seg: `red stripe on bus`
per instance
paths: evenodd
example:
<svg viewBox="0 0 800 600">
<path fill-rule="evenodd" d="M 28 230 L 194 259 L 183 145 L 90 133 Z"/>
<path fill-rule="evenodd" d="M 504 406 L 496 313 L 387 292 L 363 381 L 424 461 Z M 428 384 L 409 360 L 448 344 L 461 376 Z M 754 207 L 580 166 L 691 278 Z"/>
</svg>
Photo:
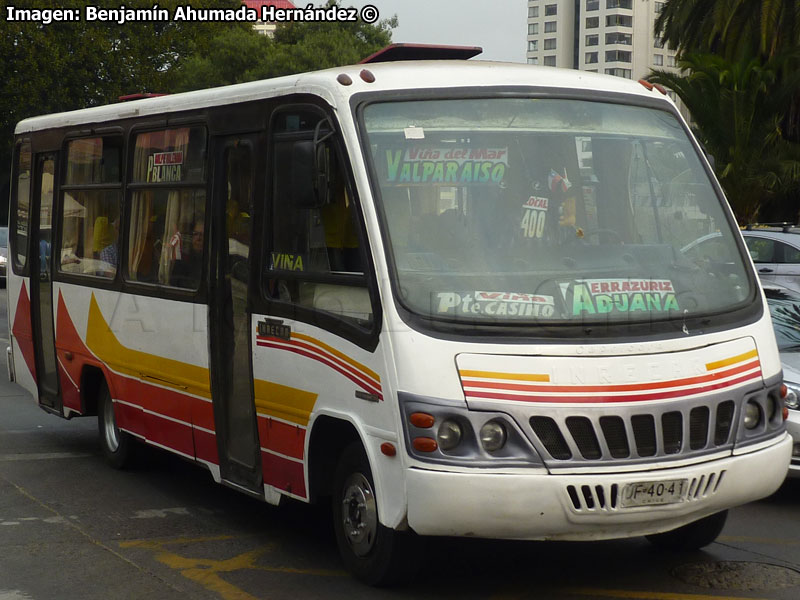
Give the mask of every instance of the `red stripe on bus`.
<svg viewBox="0 0 800 600">
<path fill-rule="evenodd" d="M 193 422 L 193 404 L 204 402 L 192 396 L 186 395 L 173 390 L 156 386 L 140 380 L 123 376 L 114 375 L 117 391 L 117 397 L 126 401 L 130 401 L 145 410 L 151 411 L 168 418 L 176 419 L 189 424 Z"/>
<path fill-rule="evenodd" d="M 262 462 L 263 476 L 265 484 L 270 485 L 278 489 L 283 490 L 301 498 L 307 498 L 305 484 L 303 464 L 266 452 L 262 452 Z"/>
<path fill-rule="evenodd" d="M 216 436 L 212 433 L 193 428 L 195 452 L 197 460 L 205 461 L 214 464 L 219 464 L 219 457 Z"/>
<path fill-rule="evenodd" d="M 355 376 L 363 380 L 366 384 L 376 388 L 380 388 L 380 383 L 366 373 L 356 368 L 339 357 L 320 347 L 303 341 L 293 339 L 290 341 L 281 340 L 278 338 L 268 339 L 260 338 L 259 341 L 277 341 L 283 343 L 308 349 L 334 362 Z"/>
<path fill-rule="evenodd" d="M 730 381 L 691 389 L 648 394 L 640 394 L 625 396 L 552 396 L 534 394 L 520 395 L 470 391 L 464 392 L 467 398 L 498 400 L 507 400 L 523 402 L 562 403 L 621 403 L 641 401 L 661 400 L 693 395 L 710 391 L 732 387 L 744 382 L 761 379 L 761 371 L 757 373 L 749 374 Z"/>
<path fill-rule="evenodd" d="M 120 402 L 114 402 L 115 414 L 119 428 L 141 437 L 147 441 L 181 453 L 195 458 L 193 431 L 190 424 L 178 422 L 165 418 L 161 415 L 147 412 L 136 406 Z"/>
<path fill-rule="evenodd" d="M 140 408 L 119 402 L 114 402 L 114 409 L 115 419 L 118 427 L 143 438 L 147 438 L 143 414 Z"/>
<path fill-rule="evenodd" d="M 348 372 L 342 369 L 330 361 L 317 355 L 302 349 L 290 346 L 281 345 L 264 341 L 256 342 L 259 346 L 288 351 L 315 360 L 324 364 L 335 370 L 370 393 L 375 394 L 378 398 L 382 400 L 382 395 L 380 391 L 372 386 L 366 384 L 361 380 L 353 376 Z"/>
<path fill-rule="evenodd" d="M 506 383 L 490 382 L 472 379 L 462 379 L 463 387 L 538 392 L 611 392 L 644 391 L 698 384 L 716 380 L 738 374 L 760 366 L 760 361 L 757 360 L 726 370 L 695 377 L 659 382 L 636 384 L 598 385 L 541 385 Z"/>
<path fill-rule="evenodd" d="M 258 421 L 258 427 L 261 444 L 266 449 L 294 458 L 302 460 L 304 456 L 304 449 L 306 433 L 306 429 L 297 425 L 289 424 L 267 417 L 259 416 Z"/>
<path fill-rule="evenodd" d="M 146 436 L 148 441 L 176 451 L 188 456 L 195 457 L 194 432 L 190 424 L 178 422 L 165 418 L 161 415 L 150 412 L 144 412 L 143 417 L 147 434 Z"/>
<path fill-rule="evenodd" d="M 62 363 L 63 357 L 59 355 L 58 365 L 58 369 L 63 406 L 78 412 L 82 412 L 80 391 L 69 376 Z"/>
<path fill-rule="evenodd" d="M 12 333 L 20 349 L 24 362 L 28 368 L 34 380 L 37 381 L 31 318 L 31 305 L 25 282 L 23 280 L 17 303 L 12 328 Z"/>
</svg>

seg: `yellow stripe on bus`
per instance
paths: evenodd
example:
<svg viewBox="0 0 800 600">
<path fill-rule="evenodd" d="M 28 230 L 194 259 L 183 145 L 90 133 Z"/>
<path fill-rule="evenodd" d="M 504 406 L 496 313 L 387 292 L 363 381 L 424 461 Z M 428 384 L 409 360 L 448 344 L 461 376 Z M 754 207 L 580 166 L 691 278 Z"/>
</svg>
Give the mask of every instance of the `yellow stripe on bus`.
<svg viewBox="0 0 800 600">
<path fill-rule="evenodd" d="M 499 379 L 514 380 L 540 382 L 549 382 L 551 377 L 547 374 L 518 374 L 508 373 L 490 372 L 470 370 L 462 370 L 458 372 L 462 378 L 469 377 Z"/>
<path fill-rule="evenodd" d="M 86 339 L 86 346 L 98 357 L 115 371 L 136 378 L 147 377 L 167 387 L 210 399 L 210 382 L 208 369 L 152 354 L 130 349 L 121 344 L 114 334 L 103 316 L 93 292 L 90 301 Z"/>
<path fill-rule="evenodd" d="M 366 366 L 359 363 L 335 348 L 326 344 L 318 339 L 303 334 L 292 332 L 291 338 L 301 340 L 313 344 L 322 348 L 359 370 L 373 378 L 378 383 L 380 383 L 380 376 Z"/>
<path fill-rule="evenodd" d="M 255 402 L 257 413 L 261 415 L 278 418 L 307 428 L 310 417 L 318 395 L 314 393 L 299 389 L 286 386 L 271 382 L 256 379 L 254 382 Z"/>
<path fill-rule="evenodd" d="M 755 349 L 746 353 L 722 360 L 709 363 L 706 364 L 706 369 L 709 371 L 715 370 L 720 368 L 745 361 L 749 359 L 758 357 L 758 351 Z"/>
</svg>

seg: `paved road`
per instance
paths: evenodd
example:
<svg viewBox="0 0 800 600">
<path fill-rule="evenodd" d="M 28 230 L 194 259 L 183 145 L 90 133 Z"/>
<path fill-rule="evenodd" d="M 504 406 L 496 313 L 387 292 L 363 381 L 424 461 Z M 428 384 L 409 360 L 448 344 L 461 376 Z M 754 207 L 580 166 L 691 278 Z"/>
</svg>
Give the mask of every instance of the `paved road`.
<svg viewBox="0 0 800 600">
<path fill-rule="evenodd" d="M 658 552 L 642 539 L 594 543 L 522 543 L 439 539 L 429 542 L 419 580 L 400 590 L 374 590 L 361 586 L 340 570 L 327 509 L 292 503 L 276 509 L 213 483 L 208 472 L 180 459 L 156 450 L 144 451 L 135 469 L 120 472 L 107 467 L 100 456 L 95 419 L 62 420 L 41 412 L 25 392 L 0 378 L 0 600 L 19 600 L 148 598 L 152 600 L 179 598 L 234 600 L 320 598 L 489 598 L 495 600 L 538 598 L 561 600 L 612 598 L 652 600 L 699 600 L 747 598 L 786 600 L 800 598 L 800 482 L 790 481 L 772 498 L 734 510 L 721 539 L 703 552 L 677 556 Z M 0 337 L 6 336 L 5 321 L 1 321 Z"/>
</svg>

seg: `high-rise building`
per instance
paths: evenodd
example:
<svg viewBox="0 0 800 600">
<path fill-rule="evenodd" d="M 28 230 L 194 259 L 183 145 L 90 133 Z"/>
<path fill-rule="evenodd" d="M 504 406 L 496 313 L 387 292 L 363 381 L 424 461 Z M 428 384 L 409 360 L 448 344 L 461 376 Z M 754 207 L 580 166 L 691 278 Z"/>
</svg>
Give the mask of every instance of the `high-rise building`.
<svg viewBox="0 0 800 600">
<path fill-rule="evenodd" d="M 675 51 L 663 46 L 654 33 L 654 24 L 664 5 L 663 1 L 647 0 L 528 0 L 527 62 L 531 64 L 572 68 L 618 76 L 636 80 L 647 76 L 652 69 L 675 70 Z"/>
</svg>

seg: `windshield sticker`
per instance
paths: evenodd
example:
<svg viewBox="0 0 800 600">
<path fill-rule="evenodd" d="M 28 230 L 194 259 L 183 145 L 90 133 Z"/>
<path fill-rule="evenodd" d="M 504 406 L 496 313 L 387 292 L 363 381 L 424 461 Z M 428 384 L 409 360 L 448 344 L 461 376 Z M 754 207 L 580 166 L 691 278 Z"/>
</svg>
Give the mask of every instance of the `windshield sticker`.
<svg viewBox="0 0 800 600">
<path fill-rule="evenodd" d="M 271 259 L 270 270 L 305 271 L 303 256 L 298 254 L 281 253 L 271 252 Z"/>
<path fill-rule="evenodd" d="M 672 282 L 668 280 L 626 279 L 593 279 L 575 281 L 572 290 L 572 316 L 579 316 L 583 314 L 621 313 L 680 310 Z"/>
<path fill-rule="evenodd" d="M 504 180 L 508 164 L 508 148 L 477 147 L 473 148 L 418 148 L 412 147 L 405 150 L 385 150 L 387 181 L 391 184 L 425 184 L 499 184 Z"/>
<path fill-rule="evenodd" d="M 523 215 L 520 227 L 523 232 L 523 236 L 529 238 L 541 239 L 544 235 L 549 205 L 549 199 L 545 197 L 531 196 L 523 206 Z"/>
<path fill-rule="evenodd" d="M 423 128 L 414 126 L 409 126 L 411 127 L 404 128 L 405 139 L 424 139 L 425 137 Z"/>
<path fill-rule="evenodd" d="M 524 293 L 474 291 L 476 292 L 441 292 L 433 294 L 437 313 L 461 316 L 519 317 L 552 317 L 555 312 L 554 298 L 550 296 Z"/>
<path fill-rule="evenodd" d="M 183 151 L 168 152 L 156 153 L 148 157 L 148 162 L 146 180 L 148 183 L 153 182 L 180 182 L 182 178 Z"/>
</svg>

